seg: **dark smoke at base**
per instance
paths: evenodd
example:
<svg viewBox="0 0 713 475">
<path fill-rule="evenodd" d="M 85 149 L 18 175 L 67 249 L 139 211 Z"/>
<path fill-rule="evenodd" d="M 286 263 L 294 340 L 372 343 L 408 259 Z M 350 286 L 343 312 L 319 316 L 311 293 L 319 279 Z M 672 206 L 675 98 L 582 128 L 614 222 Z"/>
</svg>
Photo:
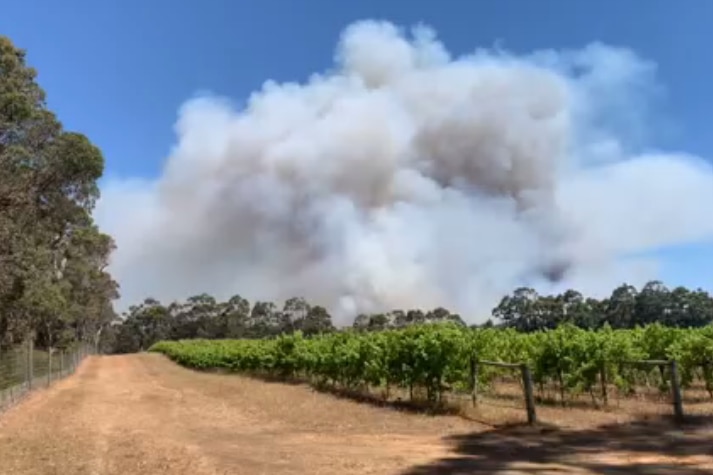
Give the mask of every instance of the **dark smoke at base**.
<svg viewBox="0 0 713 475">
<path fill-rule="evenodd" d="M 571 264 L 564 262 L 551 262 L 541 268 L 540 272 L 542 277 L 548 281 L 552 283 L 558 283 L 564 281 L 567 275 L 567 271 L 571 268 Z"/>
<path fill-rule="evenodd" d="M 484 321 L 501 296 L 526 281 L 549 290 L 569 285 L 597 294 L 625 281 L 636 284 L 657 276 L 657 262 L 645 259 L 621 261 L 620 255 L 713 236 L 713 220 L 705 204 L 713 201 L 713 177 L 710 166 L 691 156 L 629 153 L 628 131 L 642 128 L 647 86 L 653 82 L 654 66 L 626 50 L 594 44 L 577 51 L 540 51 L 524 57 L 482 50 L 454 59 L 426 28 L 417 28 L 409 36 L 389 23 L 359 22 L 347 28 L 338 44 L 335 69 L 301 84 L 267 84 L 240 109 L 215 96 L 191 100 L 181 108 L 176 128 L 177 142 L 159 180 L 149 182 L 115 180 L 105 184 L 96 219 L 117 238 L 118 248 L 111 270 L 122 282 L 123 307 L 148 295 L 168 301 L 207 291 L 222 299 L 238 293 L 248 298 L 278 301 L 297 295 L 326 307 L 344 324 L 357 313 L 443 306 L 459 313 L 468 321 Z"/>
</svg>

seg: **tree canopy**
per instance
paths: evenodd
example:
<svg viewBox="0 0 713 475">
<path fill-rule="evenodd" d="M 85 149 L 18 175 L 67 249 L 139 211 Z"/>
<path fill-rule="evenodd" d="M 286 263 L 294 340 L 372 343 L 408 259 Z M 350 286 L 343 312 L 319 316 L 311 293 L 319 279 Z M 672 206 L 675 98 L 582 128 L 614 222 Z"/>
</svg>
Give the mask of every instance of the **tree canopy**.
<svg viewBox="0 0 713 475">
<path fill-rule="evenodd" d="M 532 288 L 517 288 L 511 295 L 505 296 L 493 311 L 493 316 L 500 320 L 504 326 L 512 327 L 521 331 L 531 331 L 554 328 L 563 323 L 570 323 L 582 328 L 599 328 L 607 324 L 613 328 L 632 328 L 657 323 L 672 327 L 701 327 L 713 323 L 713 300 L 709 294 L 702 289 L 690 290 L 680 286 L 670 291 L 661 281 L 650 281 L 639 290 L 629 284 L 623 284 L 613 290 L 609 297 L 601 300 L 586 298 L 580 293 L 574 290 L 569 290 L 562 294 L 553 296 L 541 296 Z"/>
<path fill-rule="evenodd" d="M 44 92 L 36 81 L 37 72 L 26 64 L 26 54 L 6 37 L 0 36 L 0 346 L 9 346 L 30 338 L 47 347 L 68 345 L 77 340 L 96 341 L 104 327 L 115 318 L 111 301 L 118 296 L 118 286 L 106 270 L 115 243 L 94 224 L 91 213 L 99 196 L 98 179 L 102 176 L 104 165 L 103 153 L 83 135 L 66 130 L 47 106 Z"/>
</svg>

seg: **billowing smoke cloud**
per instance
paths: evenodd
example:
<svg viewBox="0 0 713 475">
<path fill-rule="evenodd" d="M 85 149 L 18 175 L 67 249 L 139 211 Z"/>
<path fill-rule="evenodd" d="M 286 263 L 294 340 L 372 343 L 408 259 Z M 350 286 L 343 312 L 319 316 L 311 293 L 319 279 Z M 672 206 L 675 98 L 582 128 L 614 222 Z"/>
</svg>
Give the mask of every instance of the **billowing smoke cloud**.
<svg viewBox="0 0 713 475">
<path fill-rule="evenodd" d="M 577 51 L 541 51 L 521 58 L 501 51 L 480 50 L 466 57 L 452 58 L 430 29 L 420 27 L 407 34 L 388 23 L 360 22 L 347 27 L 338 45 L 334 69 L 300 84 L 268 82 L 240 108 L 217 97 L 202 97 L 183 104 L 176 127 L 178 141 L 159 180 L 113 180 L 105 185 L 96 218 L 118 240 L 112 270 L 121 282 L 124 305 L 150 296 L 169 301 L 206 291 L 222 298 L 238 293 L 251 299 L 281 300 L 296 294 L 329 307 L 343 323 L 357 312 L 443 306 L 460 312 L 469 321 L 483 320 L 501 296 L 521 284 L 552 290 L 571 285 L 596 294 L 626 280 L 635 284 L 657 275 L 657 261 L 626 256 L 661 246 L 712 237 L 713 170 L 701 160 L 680 154 L 644 153 L 650 99 L 656 98 L 655 67 L 626 50 L 594 44 Z"/>
</svg>

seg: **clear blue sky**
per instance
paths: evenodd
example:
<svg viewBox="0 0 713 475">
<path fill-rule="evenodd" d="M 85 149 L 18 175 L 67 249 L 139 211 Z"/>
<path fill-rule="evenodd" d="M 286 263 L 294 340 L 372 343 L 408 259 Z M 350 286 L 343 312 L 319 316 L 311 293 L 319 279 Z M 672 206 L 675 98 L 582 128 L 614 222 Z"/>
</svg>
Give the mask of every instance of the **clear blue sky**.
<svg viewBox="0 0 713 475">
<path fill-rule="evenodd" d="M 0 0 L 0 34 L 8 35 L 17 45 L 28 50 L 29 62 L 39 70 L 39 81 L 48 94 L 49 104 L 67 128 L 82 131 L 104 150 L 108 176 L 157 176 L 173 141 L 173 125 L 179 105 L 196 92 L 207 90 L 241 100 L 267 80 L 303 80 L 311 73 L 329 67 L 340 30 L 356 19 L 381 18 L 406 26 L 422 22 L 434 27 L 443 41 L 455 55 L 498 43 L 511 51 L 524 52 L 542 48 L 577 48 L 595 40 L 631 48 L 659 65 L 658 77 L 667 90 L 662 110 L 675 127 L 657 143 L 669 149 L 678 149 L 707 158 L 713 157 L 713 136 L 711 132 L 713 69 L 710 46 L 713 42 L 713 0 L 662 1 L 482 0 L 477 1 L 377 0 L 345 1 L 323 0 L 179 0 L 92 0 Z M 670 282 L 713 288 L 713 245 L 701 245 L 664 251 L 667 257 L 665 275 Z"/>
</svg>

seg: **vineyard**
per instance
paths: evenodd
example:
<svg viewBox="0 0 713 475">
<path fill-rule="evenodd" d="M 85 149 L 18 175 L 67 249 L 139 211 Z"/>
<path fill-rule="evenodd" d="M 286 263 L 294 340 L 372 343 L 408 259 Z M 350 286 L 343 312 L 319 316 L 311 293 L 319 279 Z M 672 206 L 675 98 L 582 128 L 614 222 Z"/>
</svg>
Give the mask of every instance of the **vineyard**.
<svg viewBox="0 0 713 475">
<path fill-rule="evenodd" d="M 488 365 L 478 365 L 478 371 L 472 370 L 479 361 L 488 361 L 526 364 L 530 369 L 541 400 L 547 388 L 555 388 L 561 402 L 582 395 L 604 405 L 611 390 L 625 396 L 634 394 L 644 385 L 665 394 L 671 380 L 664 365 L 641 365 L 636 363 L 645 360 L 677 360 L 682 388 L 701 387 L 713 399 L 713 328 L 691 329 L 674 329 L 655 324 L 630 330 L 601 329 L 594 331 L 565 325 L 553 330 L 523 334 L 511 329 L 470 329 L 447 324 L 408 327 L 404 329 L 371 333 L 350 331 L 326 334 L 307 338 L 298 333 L 265 340 L 191 340 L 158 342 L 150 350 L 162 353 L 182 365 L 198 369 L 218 369 L 283 378 L 302 378 L 321 384 L 357 391 L 367 388 L 382 388 L 387 398 L 390 391 L 400 390 L 414 398 L 414 389 L 422 390 L 428 403 L 439 403 L 444 392 L 465 392 L 488 389 L 503 373 L 502 369 Z"/>
</svg>

